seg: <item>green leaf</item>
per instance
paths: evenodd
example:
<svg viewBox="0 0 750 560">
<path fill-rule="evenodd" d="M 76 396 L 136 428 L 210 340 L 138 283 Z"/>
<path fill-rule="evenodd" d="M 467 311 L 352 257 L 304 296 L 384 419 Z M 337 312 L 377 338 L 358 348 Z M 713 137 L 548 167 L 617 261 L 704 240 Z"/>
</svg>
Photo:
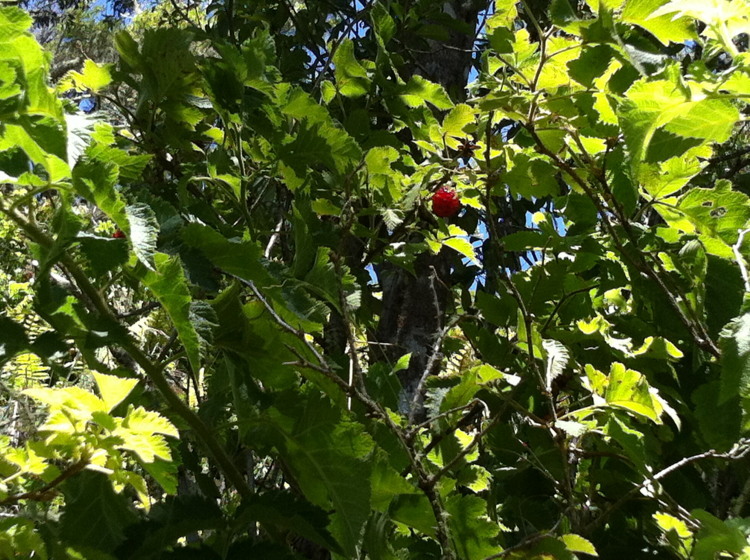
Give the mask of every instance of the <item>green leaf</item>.
<svg viewBox="0 0 750 560">
<path fill-rule="evenodd" d="M 737 240 L 739 230 L 745 228 L 750 218 L 750 200 L 747 195 L 732 189 L 728 181 L 720 179 L 712 189 L 693 188 L 679 200 L 676 211 L 672 208 L 659 205 L 655 207 L 670 225 L 688 233 L 698 233 L 707 253 L 725 258 L 735 258 L 731 247 Z"/>
<path fill-rule="evenodd" d="M 635 169 L 646 159 L 651 141 L 658 129 L 663 127 L 665 131 L 685 137 L 711 142 L 723 142 L 727 140 L 739 118 L 739 110 L 728 100 L 706 98 L 694 100 L 685 85 L 675 81 L 665 80 L 648 81 L 645 77 L 632 85 L 626 93 L 626 97 L 618 108 L 618 115 L 626 141 L 632 153 L 631 157 Z M 669 157 L 682 154 L 668 154 Z"/>
<path fill-rule="evenodd" d="M 124 495 L 115 493 L 107 477 L 100 473 L 85 471 L 66 481 L 62 488 L 66 500 L 61 519 L 61 532 L 65 542 L 74 545 L 81 545 L 104 551 L 113 551 L 124 539 L 125 529 L 137 519 Z"/>
<path fill-rule="evenodd" d="M 496 0 L 494 4 L 494 10 L 492 15 L 488 18 L 487 25 L 489 30 L 490 30 L 500 27 L 511 28 L 518 15 L 517 8 L 515 0 Z"/>
<path fill-rule="evenodd" d="M 139 380 L 125 378 L 94 372 L 93 375 L 105 406 L 105 412 L 110 412 L 129 395 L 137 384 Z"/>
<path fill-rule="evenodd" d="M 295 88 L 290 91 L 287 102 L 281 108 L 282 113 L 301 121 L 305 120 L 311 123 L 322 123 L 331 121 L 330 115 L 324 106 L 317 103 L 308 93 L 299 88 Z"/>
<path fill-rule="evenodd" d="M 263 254 L 261 248 L 255 242 L 229 240 L 210 228 L 196 224 L 190 224 L 182 230 L 183 240 L 190 246 L 199 250 L 216 266 L 229 273 L 245 280 L 256 282 L 260 286 L 270 283 L 271 278 L 261 263 Z"/>
<path fill-rule="evenodd" d="M 591 542 L 579 535 L 570 533 L 559 537 L 569 551 L 576 553 L 582 553 L 594 556 L 598 556 L 595 548 Z"/>
<path fill-rule="evenodd" d="M 73 185 L 77 193 L 101 209 L 123 232 L 128 230 L 128 222 L 126 212 L 126 202 L 116 187 L 119 176 L 119 169 L 115 163 L 86 158 L 78 162 L 73 170 Z"/>
<path fill-rule="evenodd" d="M 162 434 L 177 438 L 179 435 L 177 429 L 166 419 L 155 412 L 146 410 L 142 407 L 135 408 L 131 406 L 120 426 L 113 430 L 113 435 L 119 438 L 118 448 L 130 451 L 137 455 L 144 464 L 152 463 L 157 458 L 167 461 L 171 460 L 171 452 Z"/>
<path fill-rule="evenodd" d="M 739 267 L 732 261 L 708 254 L 707 261 L 707 270 L 705 278 L 707 323 L 710 335 L 716 340 L 724 327 L 734 318 L 740 314 L 744 295 L 744 282 Z"/>
<path fill-rule="evenodd" d="M 586 87 L 590 87 L 594 85 L 594 81 L 605 73 L 609 67 L 614 53 L 613 49 L 608 45 L 592 45 L 584 47 L 579 57 L 567 63 L 570 75 L 575 80 Z"/>
<path fill-rule="evenodd" d="M 651 33 L 666 46 L 671 42 L 681 43 L 690 40 L 698 39 L 693 22 L 687 17 L 674 18 L 670 13 L 653 17 L 654 12 L 669 2 L 669 0 L 627 0 L 621 15 L 622 22 L 638 25 Z"/>
<path fill-rule="evenodd" d="M 27 12 L 19 8 L 10 6 L 0 8 L 0 43 L 5 42 L 9 42 L 20 35 L 25 34 L 32 24 L 33 20 Z"/>
<path fill-rule="evenodd" d="M 736 442 L 739 437 L 743 415 L 739 397 L 724 399 L 720 398 L 722 390 L 722 380 L 715 380 L 700 386 L 691 394 L 691 401 L 695 404 L 694 413 L 695 419 L 698 425 L 700 434 L 707 445 L 719 451 L 728 451 Z M 735 393 L 738 388 L 734 387 Z"/>
<path fill-rule="evenodd" d="M 428 103 L 439 109 L 443 110 L 452 108 L 453 104 L 443 87 L 430 81 L 420 76 L 416 75 L 410 79 L 408 83 L 401 87 L 400 94 L 401 99 L 409 106 L 415 108 L 424 106 Z"/>
<path fill-rule="evenodd" d="M 491 521 L 487 512 L 487 503 L 477 496 L 467 496 L 453 495 L 446 501 L 445 508 L 450 515 L 448 521 L 453 542 L 459 554 L 459 558 L 467 560 L 482 560 L 487 557 L 495 554 L 503 550 L 495 543 L 495 538 L 500 531 L 498 524 Z"/>
<path fill-rule="evenodd" d="M 747 546 L 747 537 L 739 527 L 733 527 L 703 510 L 695 509 L 690 514 L 700 522 L 701 527 L 695 536 L 695 544 L 692 551 L 691 558 L 698 560 L 711 560 L 727 553 L 737 558 Z"/>
<path fill-rule="evenodd" d="M 80 91 L 84 91 L 88 90 L 95 94 L 99 93 L 111 83 L 112 78 L 108 68 L 104 65 L 99 65 L 88 58 L 84 63 L 83 72 L 81 73 L 73 71 L 68 74 L 58 87 L 61 92 L 70 89 L 76 89 Z"/>
<path fill-rule="evenodd" d="M 506 181 L 514 195 L 518 195 L 530 200 L 558 194 L 560 188 L 555 177 L 555 170 L 549 162 L 541 158 L 530 158 L 523 153 L 514 158 L 514 165 L 506 175 Z"/>
<path fill-rule="evenodd" d="M 380 3 L 376 3 L 371 7 L 370 15 L 376 33 L 382 43 L 382 49 L 388 43 L 395 34 L 397 30 L 396 24 L 393 18 L 388 12 L 386 6 Z"/>
<path fill-rule="evenodd" d="M 363 431 L 361 425 L 340 418 L 339 413 L 324 397 L 313 395 L 305 397 L 294 393 L 268 411 L 263 427 L 281 454 L 302 491 L 312 503 L 322 508 L 335 510 L 330 529 L 347 555 L 353 556 L 370 512 L 371 485 L 369 481 L 372 468 L 368 458 L 372 450 L 372 441 Z"/>
<path fill-rule="evenodd" d="M 676 535 L 683 539 L 691 537 L 693 533 L 692 532 L 684 521 L 666 513 L 654 513 L 653 518 L 664 532 L 669 532 L 674 531 Z"/>
<path fill-rule="evenodd" d="M 333 56 L 334 71 L 338 88 L 341 94 L 347 97 L 358 97 L 364 95 L 369 91 L 370 83 L 366 69 L 360 65 L 355 56 L 354 51 L 354 43 L 349 39 L 345 39 L 340 43 Z"/>
<path fill-rule="evenodd" d="M 394 175 L 395 171 L 390 166 L 399 159 L 399 153 L 395 148 L 388 146 L 371 148 L 367 153 L 365 157 L 365 163 L 369 173 L 374 174 Z"/>
<path fill-rule="evenodd" d="M 392 501 L 388 513 L 390 518 L 395 521 L 417 530 L 425 535 L 434 537 L 436 533 L 436 523 L 434 513 L 427 497 L 423 494 L 414 494 L 410 493 L 397 495 Z"/>
<path fill-rule="evenodd" d="M 192 298 L 179 257 L 171 257 L 162 253 L 155 253 L 154 258 L 155 270 L 138 271 L 141 281 L 153 294 L 168 313 L 177 331 L 180 340 L 184 347 L 192 369 L 197 373 L 200 369 L 200 361 L 201 349 L 200 340 L 191 316 L 191 306 Z"/>
<path fill-rule="evenodd" d="M 120 178 L 136 180 L 140 179 L 144 170 L 148 164 L 153 158 L 153 156 L 146 154 L 133 155 L 123 150 L 105 145 L 101 143 L 96 143 L 86 148 L 86 154 L 89 158 L 101 161 L 114 163 L 118 168 Z"/>
<path fill-rule="evenodd" d="M 614 363 L 611 368 L 605 399 L 611 405 L 623 408 L 638 415 L 644 416 L 658 424 L 662 423 L 654 407 L 654 402 L 645 378 L 639 372 L 628 369 L 621 363 Z"/>
<path fill-rule="evenodd" d="M 28 347 L 29 343 L 24 327 L 14 321 L 3 315 L 0 315 L 0 366 Z"/>
<path fill-rule="evenodd" d="M 174 460 L 161 460 L 157 458 L 151 462 L 145 462 L 141 463 L 144 469 L 162 488 L 168 494 L 173 495 L 177 493 L 178 481 L 177 482 L 178 466 Z"/>
<path fill-rule="evenodd" d="M 666 161 L 653 164 L 642 164 L 639 175 L 639 181 L 650 196 L 656 199 L 666 197 L 680 190 L 689 182 L 691 178 L 700 173 L 704 166 L 698 157 L 710 157 L 710 149 L 701 147 L 690 149 L 683 156 L 667 159 Z"/>
<path fill-rule="evenodd" d="M 731 321 L 721 332 L 719 343 L 722 353 L 722 361 L 721 388 L 719 404 L 723 403 L 738 396 L 742 398 L 750 398 L 750 313 L 745 313 Z"/>
<path fill-rule="evenodd" d="M 462 237 L 451 237 L 443 241 L 443 245 L 450 247 L 468 259 L 475 265 L 481 266 L 480 262 L 477 258 L 474 248 L 468 240 Z"/>
<path fill-rule="evenodd" d="M 443 133 L 454 138 L 464 138 L 467 134 L 465 128 L 475 120 L 475 110 L 471 107 L 465 104 L 460 104 L 453 107 L 445 117 L 442 124 Z M 457 141 L 451 142 L 448 138 L 449 146 L 455 149 L 459 145 Z"/>
<path fill-rule="evenodd" d="M 7 123 L 0 132 L 0 152 L 12 149 L 21 149 L 33 163 L 42 165 L 48 174 L 50 183 L 56 183 L 70 177 L 70 169 L 64 158 L 65 154 L 66 138 L 62 121 L 53 122 L 50 118 L 43 121 L 30 121 L 34 123 L 23 126 Z"/>
<path fill-rule="evenodd" d="M 129 205 L 125 208 L 128 224 L 127 228 L 123 228 L 126 232 L 134 253 L 140 262 L 148 269 L 154 271 L 154 259 L 156 251 L 159 231 L 159 224 L 155 214 L 152 208 L 146 204 L 142 203 L 138 203 Z"/>
<path fill-rule="evenodd" d="M 387 512 L 393 498 L 398 495 L 418 494 L 421 492 L 413 487 L 408 481 L 403 478 L 389 462 L 386 454 L 383 450 L 378 450 L 373 461 L 372 482 L 372 508 L 377 511 Z"/>
<path fill-rule="evenodd" d="M 89 420 L 94 412 L 106 412 L 104 402 L 92 393 L 80 387 L 67 387 L 63 388 L 31 388 L 23 392 L 38 401 L 50 406 L 52 410 L 57 409 L 64 409 L 67 414 L 74 416 L 85 421 Z"/>
<path fill-rule="evenodd" d="M 101 277 L 106 275 L 121 266 L 127 263 L 129 251 L 126 240 L 122 239 L 98 237 L 85 232 L 81 232 L 76 236 L 76 241 L 83 257 L 84 257 L 88 268 L 95 277 Z"/>
<path fill-rule="evenodd" d="M 280 491 L 267 491 L 262 494 L 256 494 L 248 500 L 244 501 L 238 511 L 235 522 L 245 525 L 252 521 L 261 523 L 262 525 L 290 531 L 311 541 L 330 551 L 341 554 L 341 549 L 327 530 L 328 516 L 324 510 L 314 506 L 295 495 Z"/>
<path fill-rule="evenodd" d="M 145 434 L 152 434 L 156 433 L 165 435 L 179 439 L 179 433 L 173 424 L 168 420 L 156 412 L 146 410 L 142 407 L 135 408 L 131 406 L 123 422 L 123 427 L 127 428 L 130 432 Z"/>
</svg>

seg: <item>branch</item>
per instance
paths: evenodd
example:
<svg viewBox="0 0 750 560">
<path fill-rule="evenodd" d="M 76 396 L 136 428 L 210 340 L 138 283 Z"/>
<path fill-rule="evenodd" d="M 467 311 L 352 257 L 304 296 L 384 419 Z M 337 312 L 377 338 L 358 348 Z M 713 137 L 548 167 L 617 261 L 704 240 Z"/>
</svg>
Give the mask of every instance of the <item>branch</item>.
<svg viewBox="0 0 750 560">
<path fill-rule="evenodd" d="M 50 493 L 59 485 L 76 474 L 84 470 L 89 463 L 88 458 L 83 458 L 69 467 L 53 480 L 41 488 L 37 490 L 26 492 L 21 494 L 8 496 L 4 499 L 0 501 L 0 506 L 4 506 L 14 504 L 21 500 L 48 501 L 53 497 Z"/>
<path fill-rule="evenodd" d="M 750 452 L 750 442 L 747 440 L 739 440 L 728 453 L 718 453 L 714 450 L 711 450 L 684 458 L 663 469 L 654 475 L 648 477 L 642 482 L 633 488 L 602 512 L 602 514 L 586 526 L 585 531 L 589 531 L 595 528 L 600 524 L 610 515 L 631 499 L 634 494 L 636 494 L 649 485 L 652 485 L 663 478 L 681 468 L 692 463 L 708 458 L 730 460 L 738 460 L 747 456 Z"/>
<path fill-rule="evenodd" d="M 325 358 L 303 332 L 293 327 L 278 314 L 253 282 L 230 273 L 226 273 L 249 288 L 279 326 L 302 341 L 318 363 L 314 365 L 294 351 L 300 361 L 288 363 L 290 365 L 298 365 L 312 369 L 322 374 L 342 388 L 346 394 L 354 397 L 365 406 L 368 411 L 383 422 L 396 437 L 405 450 L 418 481 L 418 487 L 426 494 L 436 520 L 436 537 L 442 548 L 444 560 L 453 560 L 455 556 L 452 550 L 444 507 L 429 474 L 417 459 L 417 455 L 405 432 L 394 422 L 389 413 L 368 395 L 363 384 L 348 384 L 335 373 Z M 347 327 L 350 349 L 355 354 L 352 358 L 354 367 L 358 369 L 360 377 L 362 372 L 354 345 L 354 335 L 347 315 L 341 315 Z"/>
<path fill-rule="evenodd" d="M 126 312 L 120 313 L 115 316 L 119 319 L 126 319 L 139 316 L 153 310 L 158 308 L 161 305 L 157 302 L 150 302 L 137 309 Z"/>
<path fill-rule="evenodd" d="M 218 441 L 214 432 L 206 426 L 197 414 L 177 395 L 173 391 L 161 368 L 152 361 L 131 336 L 126 335 L 119 344 L 139 366 L 173 411 L 183 419 L 195 433 L 199 442 L 209 454 L 213 457 L 228 480 L 243 497 L 251 496 L 251 491 L 242 475 Z M 69 254 L 65 253 L 60 258 L 60 262 L 74 280 L 78 288 L 86 297 L 87 302 L 102 318 L 117 323 L 117 319 L 103 296 L 91 282 L 85 272 L 78 265 Z M 0 210 L 10 219 L 34 242 L 47 249 L 53 246 L 53 239 L 13 209 L 9 209 L 0 203 Z"/>
<path fill-rule="evenodd" d="M 616 216 L 627 233 L 627 219 L 615 210 L 609 212 L 595 191 L 587 182 L 583 180 L 573 167 L 548 148 L 538 135 L 532 124 L 528 123 L 525 127 L 535 141 L 538 151 L 551 159 L 557 167 L 569 175 L 581 188 L 595 205 L 605 227 L 621 254 L 635 269 L 644 274 L 657 284 L 698 346 L 718 359 L 721 353 L 704 326 L 697 318 L 688 316 L 675 295 L 666 284 L 664 280 L 649 263 L 644 260 L 642 254 L 638 253 L 638 258 L 628 252 L 610 220 L 610 216 Z M 686 298 L 681 296 L 682 304 L 694 315 L 692 308 Z M 635 241 L 630 237 L 631 242 Z"/>
</svg>

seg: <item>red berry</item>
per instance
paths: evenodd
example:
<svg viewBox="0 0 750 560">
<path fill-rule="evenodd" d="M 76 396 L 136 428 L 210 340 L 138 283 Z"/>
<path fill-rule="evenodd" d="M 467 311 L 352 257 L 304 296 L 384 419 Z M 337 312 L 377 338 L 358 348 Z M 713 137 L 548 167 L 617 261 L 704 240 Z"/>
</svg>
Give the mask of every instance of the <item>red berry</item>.
<svg viewBox="0 0 750 560">
<path fill-rule="evenodd" d="M 112 238 L 119 239 L 125 238 L 126 236 L 124 232 L 118 229 L 112 234 Z"/>
<path fill-rule="evenodd" d="M 459 212 L 461 205 L 458 195 L 454 189 L 446 186 L 442 186 L 432 195 L 432 207 L 433 211 L 437 216 L 446 218 L 454 216 Z"/>
</svg>

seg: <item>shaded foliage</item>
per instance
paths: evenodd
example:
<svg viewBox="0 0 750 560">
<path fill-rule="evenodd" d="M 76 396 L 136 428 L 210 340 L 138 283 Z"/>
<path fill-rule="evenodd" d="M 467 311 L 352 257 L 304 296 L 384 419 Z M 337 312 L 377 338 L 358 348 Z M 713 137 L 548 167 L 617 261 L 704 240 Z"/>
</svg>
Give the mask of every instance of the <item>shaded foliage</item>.
<svg viewBox="0 0 750 560">
<path fill-rule="evenodd" d="M 742 176 L 745 101 L 750 91 L 750 67 L 742 42 L 750 10 L 745 3 L 688 3 L 641 0 L 618 2 L 349 2 L 307 1 L 174 5 L 164 13 L 174 26 L 123 28 L 114 35 L 113 58 L 83 61 L 49 88 L 48 57 L 28 31 L 33 19 L 19 8 L 0 8 L 0 232 L 17 244 L 2 253 L 8 292 L 0 319 L 3 400 L 10 406 L 0 450 L 1 557 L 84 558 L 437 558 L 470 560 L 640 556 L 682 558 L 746 557 L 748 552 L 748 419 L 750 333 L 746 305 L 750 204 Z M 65 92 L 98 98 L 106 109 L 84 118 L 64 96 Z M 458 215 L 433 207 L 434 194 L 450 187 L 461 199 Z"/>
</svg>

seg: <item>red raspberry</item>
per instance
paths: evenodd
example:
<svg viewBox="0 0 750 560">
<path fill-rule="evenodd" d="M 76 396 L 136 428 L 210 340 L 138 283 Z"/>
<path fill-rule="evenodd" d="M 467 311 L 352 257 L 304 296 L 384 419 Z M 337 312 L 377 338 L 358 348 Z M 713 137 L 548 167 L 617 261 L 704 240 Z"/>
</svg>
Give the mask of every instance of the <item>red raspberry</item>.
<svg viewBox="0 0 750 560">
<path fill-rule="evenodd" d="M 446 186 L 442 186 L 432 195 L 432 207 L 433 211 L 437 216 L 445 218 L 454 216 L 459 212 L 461 205 L 458 195 L 454 189 Z"/>
<path fill-rule="evenodd" d="M 119 239 L 125 238 L 126 236 L 124 232 L 118 229 L 112 234 L 112 238 Z"/>
</svg>

